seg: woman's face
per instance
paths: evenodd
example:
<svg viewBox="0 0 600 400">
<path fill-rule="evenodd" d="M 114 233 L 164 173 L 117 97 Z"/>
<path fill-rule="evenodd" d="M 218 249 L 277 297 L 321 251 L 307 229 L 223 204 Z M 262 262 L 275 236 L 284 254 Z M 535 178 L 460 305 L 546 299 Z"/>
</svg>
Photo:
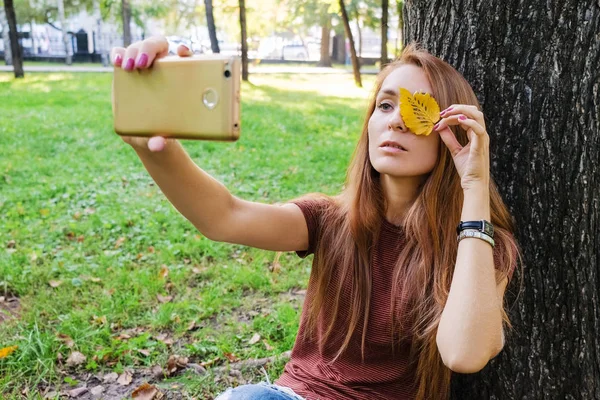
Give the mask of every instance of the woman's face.
<svg viewBox="0 0 600 400">
<path fill-rule="evenodd" d="M 387 174 L 393 177 L 413 177 L 426 175 L 431 172 L 437 161 L 440 142 L 439 134 L 434 131 L 427 136 L 417 136 L 406 128 L 399 112 L 399 88 L 405 88 L 412 93 L 419 90 L 432 94 L 432 88 L 421 68 L 414 65 L 401 65 L 389 74 L 376 97 L 376 107 L 368 122 L 369 155 L 370 161 L 374 168 L 381 174 Z M 393 146 L 400 146 L 400 149 Z"/>
</svg>

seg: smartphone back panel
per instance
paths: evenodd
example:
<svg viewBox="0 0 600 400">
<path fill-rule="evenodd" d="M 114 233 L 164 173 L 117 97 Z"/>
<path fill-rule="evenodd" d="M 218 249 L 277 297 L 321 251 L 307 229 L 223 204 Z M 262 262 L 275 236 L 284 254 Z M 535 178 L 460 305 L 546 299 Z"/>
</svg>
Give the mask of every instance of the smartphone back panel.
<svg viewBox="0 0 600 400">
<path fill-rule="evenodd" d="M 184 139 L 196 139 L 233 141 L 238 139 L 240 134 L 240 61 L 238 57 L 214 55 L 203 55 L 188 57 L 170 56 L 155 60 L 151 68 L 127 72 L 115 66 L 113 80 L 113 103 L 114 129 L 119 135 L 142 136 L 160 136 Z"/>
</svg>

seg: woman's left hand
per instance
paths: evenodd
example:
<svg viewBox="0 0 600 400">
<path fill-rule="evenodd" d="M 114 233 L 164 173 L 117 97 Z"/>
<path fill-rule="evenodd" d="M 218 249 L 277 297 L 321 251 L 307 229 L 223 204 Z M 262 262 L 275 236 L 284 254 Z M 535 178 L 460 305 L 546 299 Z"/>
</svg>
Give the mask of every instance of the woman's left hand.
<svg viewBox="0 0 600 400">
<path fill-rule="evenodd" d="M 442 118 L 434 128 L 439 134 L 442 140 L 449 149 L 461 180 L 461 185 L 464 190 L 482 186 L 487 189 L 489 185 L 489 136 L 485 127 L 484 115 L 477 107 L 470 105 L 456 104 L 439 113 Z M 459 125 L 467 132 L 469 143 L 463 147 L 448 126 Z"/>
</svg>

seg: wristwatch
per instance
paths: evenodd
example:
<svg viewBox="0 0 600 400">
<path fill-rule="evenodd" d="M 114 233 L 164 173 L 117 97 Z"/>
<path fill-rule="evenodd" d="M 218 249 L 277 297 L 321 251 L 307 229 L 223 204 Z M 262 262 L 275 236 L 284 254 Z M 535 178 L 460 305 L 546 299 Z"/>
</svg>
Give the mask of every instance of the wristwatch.
<svg viewBox="0 0 600 400">
<path fill-rule="evenodd" d="M 482 233 L 486 234 L 492 238 L 494 237 L 494 228 L 491 223 L 487 221 L 482 219 L 477 221 L 462 221 L 458 224 L 457 229 L 457 234 L 466 229 L 475 229 Z"/>
</svg>

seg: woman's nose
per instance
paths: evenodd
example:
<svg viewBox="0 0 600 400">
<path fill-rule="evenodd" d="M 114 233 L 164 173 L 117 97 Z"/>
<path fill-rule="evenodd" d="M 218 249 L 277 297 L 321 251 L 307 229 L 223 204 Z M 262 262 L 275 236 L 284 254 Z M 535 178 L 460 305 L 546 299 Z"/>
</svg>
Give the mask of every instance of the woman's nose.
<svg viewBox="0 0 600 400">
<path fill-rule="evenodd" d="M 392 130 L 395 130 L 406 131 L 407 129 L 401 117 L 399 112 L 393 112 L 390 116 L 389 120 L 388 121 L 388 128 Z"/>
</svg>

